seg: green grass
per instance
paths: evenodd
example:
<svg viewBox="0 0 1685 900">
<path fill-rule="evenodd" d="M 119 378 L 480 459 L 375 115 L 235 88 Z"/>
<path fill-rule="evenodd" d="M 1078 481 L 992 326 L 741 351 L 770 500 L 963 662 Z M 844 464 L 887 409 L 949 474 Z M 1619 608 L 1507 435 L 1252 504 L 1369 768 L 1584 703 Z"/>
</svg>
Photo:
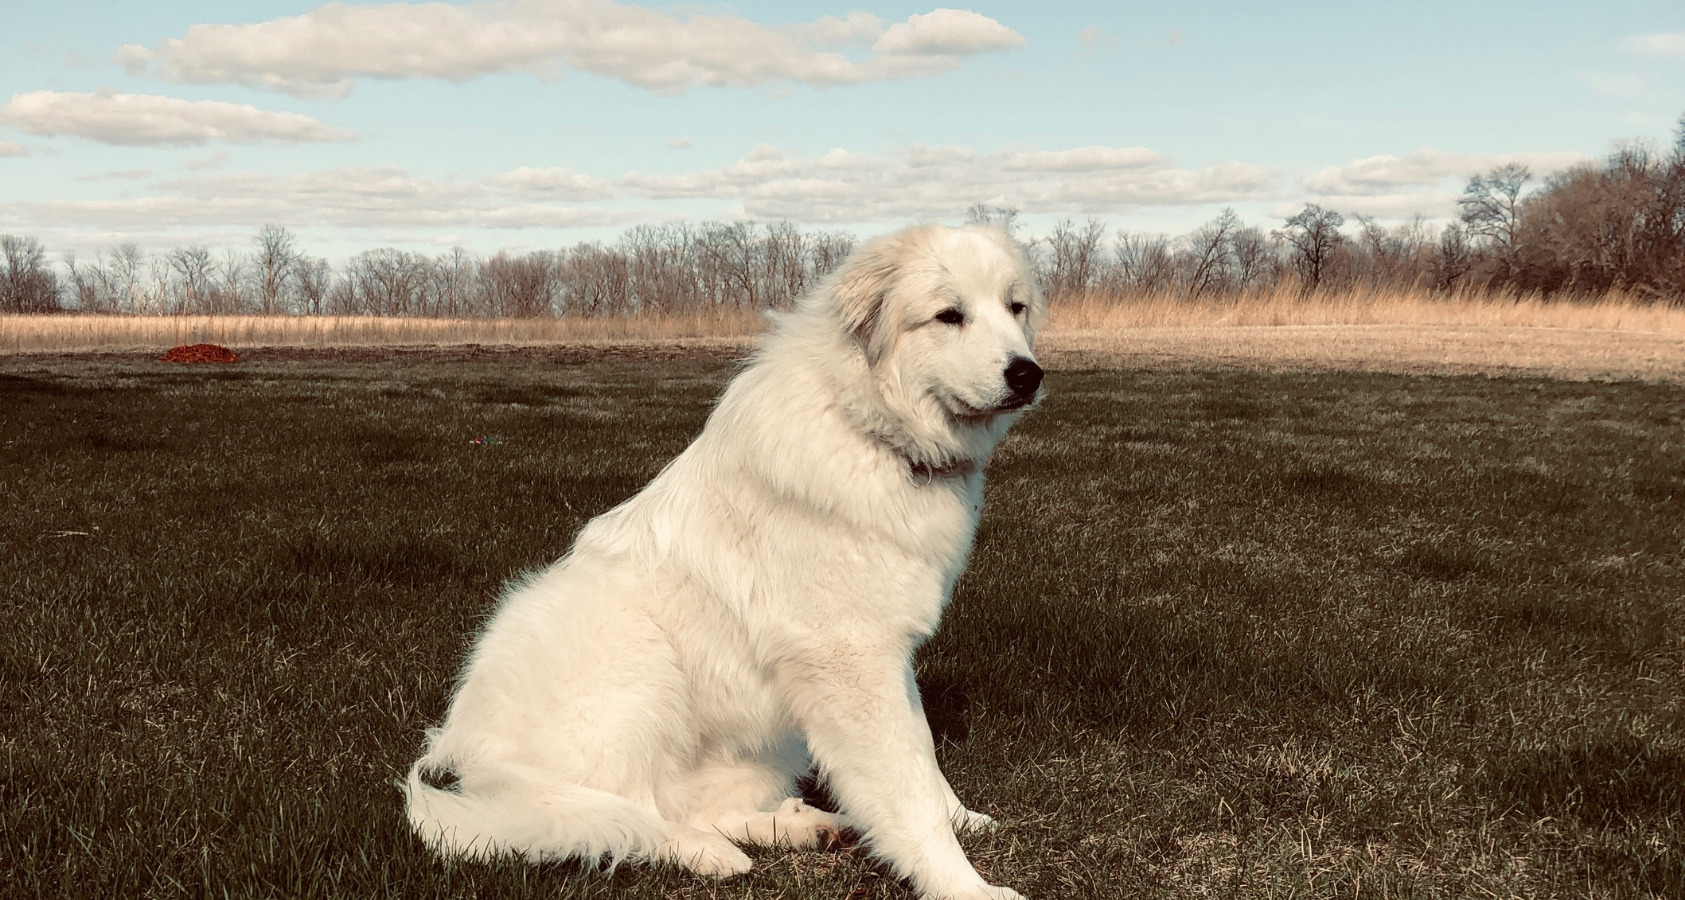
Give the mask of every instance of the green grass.
<svg viewBox="0 0 1685 900">
<path fill-rule="evenodd" d="M 962 796 L 1009 827 L 966 842 L 981 870 L 1035 897 L 1684 897 L 1685 885 L 1685 387 L 1652 384 L 1346 374 L 1066 370 L 1049 375 L 1050 396 L 997 454 L 974 562 L 918 670 L 946 769 Z M 474 351 L 269 353 L 229 367 L 176 367 L 133 356 L 0 358 L 0 894 L 8 896 L 798 897 L 902 898 L 910 895 L 867 861 L 844 854 L 760 854 L 753 875 L 717 887 L 675 872 L 628 866 L 606 877 L 565 865 L 440 864 L 408 835 L 392 780 L 409 765 L 502 581 L 558 557 L 579 525 L 633 493 L 696 433 L 733 364 L 726 356 Z"/>
</svg>

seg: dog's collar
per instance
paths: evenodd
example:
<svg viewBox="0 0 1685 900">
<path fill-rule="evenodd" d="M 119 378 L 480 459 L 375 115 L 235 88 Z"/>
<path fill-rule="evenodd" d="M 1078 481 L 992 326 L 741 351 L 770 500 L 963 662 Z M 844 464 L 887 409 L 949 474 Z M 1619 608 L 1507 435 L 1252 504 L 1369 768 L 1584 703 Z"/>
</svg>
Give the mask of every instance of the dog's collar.
<svg viewBox="0 0 1685 900">
<path fill-rule="evenodd" d="M 894 443 L 879 434 L 873 436 L 890 451 L 903 465 L 916 482 L 931 483 L 939 479 L 964 478 L 981 471 L 984 464 L 972 459 L 961 459 L 939 466 L 933 466 L 925 462 L 915 459 Z"/>
<path fill-rule="evenodd" d="M 982 467 L 974 460 L 967 459 L 955 461 L 939 467 L 934 467 L 922 462 L 915 461 L 901 454 L 897 453 L 906 464 L 910 473 L 915 480 L 928 483 L 939 479 L 967 477 L 979 471 Z"/>
</svg>

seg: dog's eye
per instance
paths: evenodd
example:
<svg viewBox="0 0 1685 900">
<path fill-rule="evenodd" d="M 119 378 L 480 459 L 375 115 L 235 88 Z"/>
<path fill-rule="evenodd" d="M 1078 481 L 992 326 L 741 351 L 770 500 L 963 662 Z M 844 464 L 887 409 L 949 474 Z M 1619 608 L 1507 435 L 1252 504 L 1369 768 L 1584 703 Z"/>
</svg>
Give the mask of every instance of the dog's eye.
<svg viewBox="0 0 1685 900">
<path fill-rule="evenodd" d="M 964 313 L 957 308 L 950 307 L 936 314 L 935 320 L 950 325 L 963 325 L 965 321 Z"/>
<path fill-rule="evenodd" d="M 1009 310 L 1013 316 L 1021 315 L 1027 308 L 1025 303 L 1018 301 L 1014 301 L 1008 305 Z"/>
</svg>

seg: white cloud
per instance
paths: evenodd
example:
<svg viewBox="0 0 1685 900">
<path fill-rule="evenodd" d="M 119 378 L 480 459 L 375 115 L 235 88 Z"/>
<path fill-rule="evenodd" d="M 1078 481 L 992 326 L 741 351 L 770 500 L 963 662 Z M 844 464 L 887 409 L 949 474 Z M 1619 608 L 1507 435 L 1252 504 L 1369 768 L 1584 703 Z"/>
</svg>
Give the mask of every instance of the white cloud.
<svg viewBox="0 0 1685 900">
<path fill-rule="evenodd" d="M 0 158 L 25 156 L 29 154 L 28 149 L 17 143 L 9 141 L 0 140 Z"/>
<path fill-rule="evenodd" d="M 72 181 L 87 182 L 107 180 L 136 180 L 148 177 L 153 174 L 149 169 L 128 169 L 102 173 L 73 176 Z"/>
<path fill-rule="evenodd" d="M 881 34 L 885 27 L 878 17 L 870 13 L 854 10 L 843 17 L 825 16 L 811 22 L 784 27 L 798 40 L 816 47 L 828 49 L 855 44 L 868 44 Z"/>
<path fill-rule="evenodd" d="M 886 29 L 873 45 L 874 52 L 886 55 L 909 56 L 962 56 L 1017 47 L 1025 43 L 1024 36 L 993 19 L 971 11 L 948 8 L 939 8 L 929 13 L 911 15 L 906 21 L 895 24 Z"/>
<path fill-rule="evenodd" d="M 688 135 L 679 135 L 665 141 L 665 146 L 671 149 L 689 149 L 695 144 Z"/>
<path fill-rule="evenodd" d="M 1320 197 L 1377 197 L 1399 193 L 1401 187 L 1437 187 L 1448 179 L 1462 180 L 1498 165 L 1520 163 L 1528 166 L 1539 176 L 1582 162 L 1587 158 L 1577 153 L 1523 153 L 1492 155 L 1471 155 L 1446 153 L 1432 148 L 1423 148 L 1404 157 L 1381 155 L 1357 159 L 1346 165 L 1326 168 L 1302 177 L 1299 182 L 1307 190 Z"/>
<path fill-rule="evenodd" d="M 563 168 L 530 168 L 524 166 L 486 179 L 490 183 L 521 195 L 555 200 L 576 201 L 605 199 L 613 195 L 606 182 Z"/>
<path fill-rule="evenodd" d="M 1595 91 L 1605 95 L 1627 100 L 1636 100 L 1644 94 L 1644 82 L 1642 76 L 1636 73 L 1609 74 L 1605 73 L 1582 73 L 1580 78 Z"/>
<path fill-rule="evenodd" d="M 1116 169 L 1138 169 L 1159 166 L 1163 161 L 1163 156 L 1145 147 L 1122 147 L 1089 146 L 1058 151 L 1038 151 L 1003 154 L 1001 161 L 1007 169 L 1030 169 L 1077 172 Z"/>
<path fill-rule="evenodd" d="M 619 224 L 649 216 L 633 212 L 578 207 L 537 198 L 523 185 L 561 180 L 549 170 L 520 169 L 478 182 L 422 178 L 395 167 L 337 169 L 281 175 L 242 172 L 164 180 L 153 185 L 154 194 L 135 198 L 11 203 L 0 207 L 1 218 L 37 227 L 98 229 L 110 232 L 199 228 L 254 229 L 266 222 L 279 222 L 295 228 L 330 226 L 359 229 L 494 228 L 568 227 Z"/>
<path fill-rule="evenodd" d="M 759 145 L 738 161 L 722 168 L 674 175 L 628 174 L 621 179 L 622 187 L 654 200 L 709 198 L 737 202 L 743 216 L 822 223 L 869 223 L 911 218 L 953 219 L 975 202 L 1019 207 L 1027 212 L 1098 214 L 1152 206 L 1199 205 L 1278 197 L 1280 174 L 1236 161 L 1197 170 L 1178 169 L 1147 148 L 1086 147 L 1060 151 L 1000 151 L 980 154 L 965 148 L 914 145 L 893 156 L 876 156 L 835 149 L 809 159 L 769 145 Z"/>
<path fill-rule="evenodd" d="M 226 151 L 220 151 L 206 156 L 186 160 L 184 164 L 185 168 L 190 171 L 203 171 L 217 169 L 224 165 L 232 158 L 232 154 Z"/>
<path fill-rule="evenodd" d="M 353 140 L 355 136 L 300 114 L 269 112 L 247 105 L 213 101 L 193 101 L 163 96 L 111 92 L 81 93 L 37 91 L 13 95 L 0 111 L 0 123 L 43 136 L 72 135 L 114 145 L 200 145 L 216 141 L 240 143 L 269 142 L 316 142 Z"/>
<path fill-rule="evenodd" d="M 1646 55 L 1661 56 L 1685 56 L 1685 32 L 1667 32 L 1663 33 L 1653 33 L 1634 36 L 1627 41 L 1627 45 L 1630 50 Z"/>
<path fill-rule="evenodd" d="M 177 82 L 245 84 L 307 96 L 345 96 L 358 78 L 438 78 L 459 81 L 495 72 L 528 72 L 551 78 L 570 67 L 673 95 L 698 87 L 741 87 L 787 82 L 832 85 L 911 77 L 953 69 L 968 56 L 1023 44 L 1023 36 L 985 15 L 943 8 L 886 27 L 873 15 L 858 13 L 787 26 L 770 26 L 730 14 L 672 13 L 611 0 L 480 0 L 456 6 L 439 3 L 398 3 L 372 7 L 330 3 L 301 15 L 239 25 L 199 24 L 153 48 L 124 44 L 113 57 L 133 72 L 153 72 Z M 831 48 L 875 41 L 865 59 L 855 60 Z"/>
<path fill-rule="evenodd" d="M 1434 189 L 1392 192 L 1377 194 L 1340 195 L 1319 195 L 1271 205 L 1267 210 L 1268 216 L 1283 220 L 1299 213 L 1306 202 L 1314 202 L 1326 208 L 1333 209 L 1348 217 L 1359 215 L 1385 220 L 1407 220 L 1419 215 L 1431 219 L 1448 217 L 1454 213 L 1459 192 Z"/>
</svg>

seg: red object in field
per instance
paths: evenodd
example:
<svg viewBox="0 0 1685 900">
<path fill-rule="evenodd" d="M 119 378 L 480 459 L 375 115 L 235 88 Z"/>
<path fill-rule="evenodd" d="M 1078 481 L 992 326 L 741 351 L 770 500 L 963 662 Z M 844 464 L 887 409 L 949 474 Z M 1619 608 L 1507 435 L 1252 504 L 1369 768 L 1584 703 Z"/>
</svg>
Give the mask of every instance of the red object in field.
<svg viewBox="0 0 1685 900">
<path fill-rule="evenodd" d="M 168 362 L 213 362 L 228 363 L 237 362 L 239 358 L 234 352 L 225 347 L 207 343 L 173 347 L 159 359 Z"/>
</svg>

